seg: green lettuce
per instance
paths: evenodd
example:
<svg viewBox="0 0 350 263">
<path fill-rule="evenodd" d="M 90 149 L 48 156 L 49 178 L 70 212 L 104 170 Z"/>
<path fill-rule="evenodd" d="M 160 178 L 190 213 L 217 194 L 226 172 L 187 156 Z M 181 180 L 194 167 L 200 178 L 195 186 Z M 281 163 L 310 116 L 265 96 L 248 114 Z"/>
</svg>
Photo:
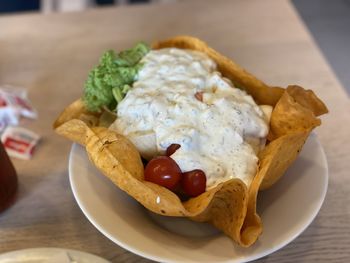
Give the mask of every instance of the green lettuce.
<svg viewBox="0 0 350 263">
<path fill-rule="evenodd" d="M 84 88 L 83 101 L 89 111 L 98 112 L 104 107 L 108 107 L 109 109 L 113 110 L 119 102 L 123 99 L 135 80 L 138 72 L 142 66 L 141 60 L 150 50 L 146 44 L 142 43 L 139 43 L 132 48 L 121 52 L 117 54 L 112 50 L 109 50 L 104 53 L 100 59 L 100 63 L 90 72 Z"/>
</svg>

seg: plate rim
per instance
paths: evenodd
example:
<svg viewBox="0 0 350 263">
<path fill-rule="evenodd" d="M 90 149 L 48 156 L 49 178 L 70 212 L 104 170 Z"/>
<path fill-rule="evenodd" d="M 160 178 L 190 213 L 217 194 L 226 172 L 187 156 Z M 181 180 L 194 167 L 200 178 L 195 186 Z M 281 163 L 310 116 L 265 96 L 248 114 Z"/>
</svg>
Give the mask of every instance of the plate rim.
<svg viewBox="0 0 350 263">
<path fill-rule="evenodd" d="M 306 223 L 301 228 L 288 238 L 287 238 L 282 242 L 275 246 L 263 252 L 244 258 L 244 260 L 232 259 L 225 260 L 219 262 L 225 263 L 229 263 L 240 262 L 238 263 L 248 262 L 262 258 L 275 252 L 281 249 L 292 242 L 306 230 L 318 215 L 321 208 L 324 202 L 327 193 L 329 181 L 329 170 L 327 158 L 324 150 L 315 132 L 311 132 L 307 140 L 313 139 L 316 144 L 320 152 L 320 153 L 324 167 L 325 181 L 322 191 L 320 191 L 322 197 L 318 200 L 318 204 L 315 208 L 313 213 L 308 219 Z M 91 224 L 96 228 L 105 236 L 110 240 L 115 243 L 119 246 L 133 253 L 142 257 L 160 262 L 172 262 L 177 263 L 182 261 L 170 259 L 165 259 L 145 251 L 141 251 L 127 244 L 122 242 L 111 235 L 99 224 L 98 224 L 86 210 L 85 205 L 82 203 L 77 194 L 75 182 L 74 182 L 72 173 L 73 167 L 72 161 L 74 157 L 74 152 L 77 147 L 85 147 L 73 142 L 72 144 L 69 155 L 68 165 L 69 169 L 69 179 L 72 191 L 75 199 L 83 213 L 88 219 Z"/>
<path fill-rule="evenodd" d="M 110 261 L 95 254 L 88 252 L 78 250 L 74 249 L 59 247 L 51 247 L 47 246 L 49 247 L 35 247 L 19 249 L 14 250 L 5 252 L 0 254 L 0 260 L 5 259 L 10 259 L 18 254 L 30 252 L 28 253 L 42 253 L 43 251 L 47 253 L 50 251 L 51 253 L 62 252 L 67 252 L 71 255 L 72 254 L 75 258 L 78 254 L 83 255 L 87 257 L 91 257 L 95 260 L 98 259 L 100 263 L 106 262 L 106 263 L 110 262 Z"/>
</svg>

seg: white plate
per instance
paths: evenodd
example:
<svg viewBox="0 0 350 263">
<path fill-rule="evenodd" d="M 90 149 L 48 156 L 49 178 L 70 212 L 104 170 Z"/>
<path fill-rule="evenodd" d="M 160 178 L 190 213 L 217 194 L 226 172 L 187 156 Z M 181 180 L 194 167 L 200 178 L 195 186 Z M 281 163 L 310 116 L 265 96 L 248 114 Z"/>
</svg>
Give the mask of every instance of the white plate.
<svg viewBox="0 0 350 263">
<path fill-rule="evenodd" d="M 259 193 L 258 210 L 264 225 L 263 234 L 255 244 L 249 248 L 241 248 L 237 246 L 227 237 L 206 224 L 197 223 L 181 218 L 170 218 L 152 214 L 126 194 L 120 190 L 99 172 L 89 161 L 84 148 L 76 144 L 72 146 L 69 163 L 69 170 L 71 186 L 75 197 L 82 211 L 96 228 L 112 241 L 124 248 L 134 253 L 153 260 L 164 262 L 245 262 L 265 256 L 283 247 L 297 237 L 313 220 L 317 214 L 322 204 L 326 194 L 328 182 L 328 171 L 326 158 L 322 148 L 315 135 L 311 134 L 297 160 L 289 169 L 287 173 L 272 189 Z"/>
<path fill-rule="evenodd" d="M 75 250 L 59 248 L 31 248 L 29 249 L 18 250 L 14 251 L 5 253 L 0 255 L 0 262 L 3 263 L 74 263 L 92 263 L 90 262 L 99 263 L 110 263 L 106 260 L 91 254 Z"/>
</svg>

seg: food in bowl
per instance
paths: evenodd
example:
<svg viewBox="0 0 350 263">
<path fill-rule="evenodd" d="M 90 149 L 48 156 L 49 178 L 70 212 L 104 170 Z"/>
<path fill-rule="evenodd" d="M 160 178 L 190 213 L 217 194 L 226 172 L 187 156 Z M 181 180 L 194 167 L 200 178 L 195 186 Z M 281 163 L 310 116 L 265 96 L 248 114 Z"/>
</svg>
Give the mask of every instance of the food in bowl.
<svg viewBox="0 0 350 263">
<path fill-rule="evenodd" d="M 256 201 L 259 190 L 269 188 L 280 178 L 295 159 L 312 129 L 322 122 L 316 117 L 327 112 L 326 105 L 310 90 L 306 90 L 298 86 L 284 88 L 268 86 L 230 60 L 212 49 L 199 39 L 186 36 L 180 36 L 153 44 L 151 51 L 143 42 L 132 49 L 115 54 L 111 51 L 105 53 L 98 66 L 90 73 L 83 96 L 65 109 L 54 124 L 55 132 L 85 146 L 90 159 L 95 166 L 114 183 L 148 209 L 161 215 L 187 217 L 195 221 L 210 222 L 243 247 L 251 246 L 262 232 L 262 222 L 256 211 Z M 147 163 L 144 170 L 143 161 Z"/>
</svg>

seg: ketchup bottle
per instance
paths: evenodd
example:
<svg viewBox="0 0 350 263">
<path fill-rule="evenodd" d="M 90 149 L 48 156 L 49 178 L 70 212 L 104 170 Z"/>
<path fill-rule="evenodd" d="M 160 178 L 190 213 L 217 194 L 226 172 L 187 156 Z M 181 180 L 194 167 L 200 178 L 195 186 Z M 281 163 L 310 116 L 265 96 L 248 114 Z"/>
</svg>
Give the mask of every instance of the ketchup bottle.
<svg viewBox="0 0 350 263">
<path fill-rule="evenodd" d="M 13 165 L 2 144 L 0 140 L 0 212 L 1 212 L 10 206 L 13 202 L 16 194 L 18 181 L 17 180 L 17 175 Z"/>
</svg>

